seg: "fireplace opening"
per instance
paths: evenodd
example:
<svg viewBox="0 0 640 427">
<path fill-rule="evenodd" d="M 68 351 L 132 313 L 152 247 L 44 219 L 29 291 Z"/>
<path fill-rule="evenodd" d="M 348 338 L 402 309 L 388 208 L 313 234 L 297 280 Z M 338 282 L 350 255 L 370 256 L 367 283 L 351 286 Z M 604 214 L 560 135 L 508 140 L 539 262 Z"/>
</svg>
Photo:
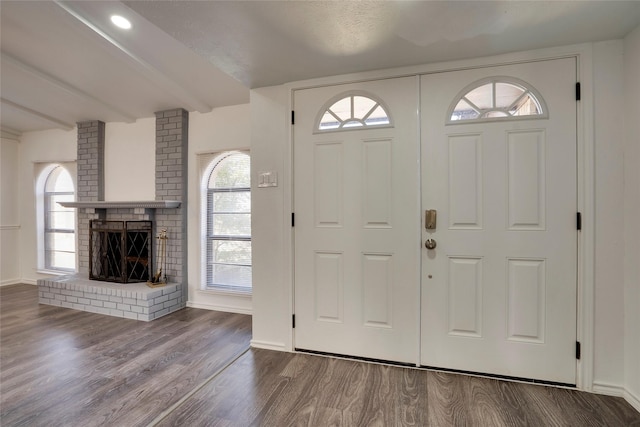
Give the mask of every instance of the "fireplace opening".
<svg viewBox="0 0 640 427">
<path fill-rule="evenodd" d="M 89 269 L 89 278 L 93 280 L 107 281 L 121 283 L 144 282 L 151 278 L 152 266 L 152 221 L 124 221 L 90 220 Z"/>
</svg>

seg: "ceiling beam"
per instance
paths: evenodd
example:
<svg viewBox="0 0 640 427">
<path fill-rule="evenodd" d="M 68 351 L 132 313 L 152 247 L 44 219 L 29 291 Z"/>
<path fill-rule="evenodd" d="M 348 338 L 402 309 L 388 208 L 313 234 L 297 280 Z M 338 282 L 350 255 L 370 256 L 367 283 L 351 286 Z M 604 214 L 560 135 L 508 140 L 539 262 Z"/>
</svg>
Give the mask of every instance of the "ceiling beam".
<svg viewBox="0 0 640 427">
<path fill-rule="evenodd" d="M 212 107 L 199 99 L 163 72 L 161 68 L 147 62 L 142 55 L 131 50 L 101 29 L 69 4 L 59 0 L 53 0 L 57 5 L 123 53 L 136 63 L 141 66 L 149 73 L 149 77 L 159 86 L 173 95 L 182 103 L 181 107 L 191 111 L 194 110 L 204 113 L 212 111 Z"/>
<path fill-rule="evenodd" d="M 12 101 L 4 98 L 0 98 L 0 103 L 7 106 L 15 109 L 32 116 L 56 125 L 56 127 L 66 130 L 72 130 L 75 126 L 75 125 L 32 109 Z"/>
<path fill-rule="evenodd" d="M 2 52 L 1 59 L 2 63 L 7 63 L 60 89 L 72 95 L 89 101 L 99 105 L 117 115 L 122 120 L 130 123 L 135 122 L 136 118 L 132 115 L 123 111 L 118 108 L 103 101 L 78 88 L 51 75 L 10 55 Z"/>
<path fill-rule="evenodd" d="M 4 139 L 8 139 L 20 142 L 20 137 L 23 133 L 19 131 L 9 127 L 3 125 L 1 126 L 0 127 L 0 137 Z"/>
</svg>

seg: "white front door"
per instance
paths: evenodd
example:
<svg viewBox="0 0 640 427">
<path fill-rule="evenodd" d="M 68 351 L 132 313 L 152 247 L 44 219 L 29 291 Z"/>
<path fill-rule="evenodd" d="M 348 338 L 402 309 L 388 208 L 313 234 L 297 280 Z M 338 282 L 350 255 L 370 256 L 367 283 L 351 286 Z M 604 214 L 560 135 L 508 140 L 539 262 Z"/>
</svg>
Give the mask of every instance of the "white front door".
<svg viewBox="0 0 640 427">
<path fill-rule="evenodd" d="M 460 71 L 423 76 L 421 81 L 422 135 L 422 208 L 438 210 L 436 229 L 422 229 L 423 239 L 433 239 L 437 246 L 431 250 L 423 248 L 422 277 L 421 364 L 427 366 L 575 384 L 576 299 L 577 277 L 576 103 L 575 98 L 576 66 L 574 58 Z M 499 121 L 457 121 L 447 124 L 447 112 L 460 94 L 474 82 L 486 83 L 498 80 L 526 82 L 544 99 L 547 118 L 515 117 Z M 482 89 L 468 96 L 481 102 Z"/>
<path fill-rule="evenodd" d="M 295 124 L 293 128 L 295 239 L 295 348 L 300 349 L 417 364 L 418 347 L 420 260 L 419 156 L 417 116 L 418 98 L 416 76 L 372 82 L 299 90 L 294 93 Z M 345 128 L 321 131 L 317 124 L 323 117 L 344 123 Z M 389 113 L 391 123 L 386 125 L 375 107 L 376 100 Z M 354 114 L 367 117 L 364 124 L 347 116 Z M 341 99 L 331 112 L 324 116 L 326 109 Z"/>
</svg>

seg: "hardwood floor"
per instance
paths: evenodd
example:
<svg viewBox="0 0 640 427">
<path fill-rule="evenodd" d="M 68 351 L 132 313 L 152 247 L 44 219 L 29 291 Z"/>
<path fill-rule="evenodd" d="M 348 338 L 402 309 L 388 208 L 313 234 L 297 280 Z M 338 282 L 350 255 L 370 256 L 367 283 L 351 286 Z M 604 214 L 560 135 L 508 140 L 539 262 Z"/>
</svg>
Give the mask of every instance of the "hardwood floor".
<svg viewBox="0 0 640 427">
<path fill-rule="evenodd" d="M 139 322 L 37 304 L 35 286 L 18 285 L 0 288 L 1 401 L 0 422 L 2 426 L 205 426 L 570 426 L 640 426 L 640 414 L 622 399 L 556 388 L 308 355 L 249 349 L 250 317 L 241 315 L 186 309 L 149 323 Z"/>
<path fill-rule="evenodd" d="M 36 286 L 17 285 L 0 288 L 0 422 L 1 426 L 144 426 L 150 423 L 167 408 L 174 404 L 248 349 L 251 335 L 251 316 L 186 308 L 151 322 L 143 322 L 38 304 Z"/>
</svg>

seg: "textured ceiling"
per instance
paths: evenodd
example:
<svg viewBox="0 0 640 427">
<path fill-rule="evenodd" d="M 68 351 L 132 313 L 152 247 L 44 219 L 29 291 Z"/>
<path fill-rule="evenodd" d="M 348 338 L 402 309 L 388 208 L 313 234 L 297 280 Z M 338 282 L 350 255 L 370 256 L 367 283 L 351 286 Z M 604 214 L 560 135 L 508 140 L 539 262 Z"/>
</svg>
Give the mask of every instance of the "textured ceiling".
<svg viewBox="0 0 640 427">
<path fill-rule="evenodd" d="M 640 23 L 640 1 L 217 1 L 0 1 L 1 76 L 0 121 L 3 135 L 17 137 L 24 131 L 54 128 L 71 129 L 78 120 L 98 119 L 107 122 L 132 122 L 141 117 L 151 117 L 155 111 L 177 107 L 203 112 L 222 106 L 248 102 L 250 88 L 325 76 L 475 57 L 584 42 L 622 38 Z M 112 26 L 108 17 L 115 12 L 125 15 L 134 23 L 131 31 L 124 32 Z"/>
<path fill-rule="evenodd" d="M 509 52 L 592 41 L 622 38 L 640 23 L 640 2 L 594 1 L 254 1 L 176 2 L 133 1 L 125 3 L 175 38 L 249 87 L 258 87 L 323 76 L 484 56 Z"/>
</svg>

